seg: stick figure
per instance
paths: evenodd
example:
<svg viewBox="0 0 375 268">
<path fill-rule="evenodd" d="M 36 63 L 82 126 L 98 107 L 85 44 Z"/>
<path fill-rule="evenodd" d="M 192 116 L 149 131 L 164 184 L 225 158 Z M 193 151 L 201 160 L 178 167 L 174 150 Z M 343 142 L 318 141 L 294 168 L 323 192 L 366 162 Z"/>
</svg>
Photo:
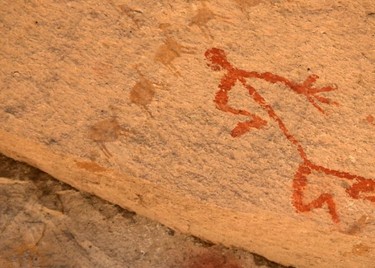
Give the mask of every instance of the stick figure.
<svg viewBox="0 0 375 268">
<path fill-rule="evenodd" d="M 347 194 L 354 199 L 363 199 L 375 203 L 375 180 L 346 172 L 327 168 L 316 164 L 310 161 L 303 147 L 297 139 L 289 131 L 287 127 L 272 107 L 260 93 L 252 86 L 246 83 L 246 78 L 255 78 L 263 80 L 273 84 L 279 83 L 284 85 L 296 93 L 304 96 L 319 112 L 324 113 L 321 104 L 338 104 L 328 98 L 319 95 L 319 93 L 332 91 L 338 89 L 334 86 L 329 86 L 318 88 L 313 86 L 314 82 L 319 78 L 314 74 L 307 77 L 303 83 L 297 83 L 280 76 L 268 72 L 262 73 L 251 71 L 251 72 L 236 68 L 228 61 L 225 53 L 222 49 L 212 48 L 205 51 L 205 56 L 208 61 L 208 66 L 215 71 L 226 71 L 219 85 L 219 89 L 216 93 L 214 101 L 216 105 L 217 109 L 237 115 L 243 115 L 249 117 L 249 121 L 239 122 L 231 132 L 231 137 L 238 137 L 243 135 L 253 129 L 260 129 L 266 125 L 267 121 L 252 113 L 246 110 L 233 108 L 228 103 L 229 98 L 228 93 L 237 82 L 244 86 L 250 96 L 261 108 L 267 112 L 269 119 L 275 122 L 282 133 L 295 149 L 302 160 L 294 176 L 292 185 L 293 189 L 293 204 L 297 212 L 308 212 L 314 209 L 323 207 L 326 203 L 330 215 L 334 223 L 339 223 L 340 219 L 336 209 L 336 204 L 332 194 L 328 193 L 323 193 L 318 197 L 310 202 L 304 202 L 304 191 L 308 183 L 307 177 L 314 171 L 322 174 L 352 181 L 354 184 L 346 189 Z M 365 194 L 374 194 L 373 196 Z"/>
</svg>

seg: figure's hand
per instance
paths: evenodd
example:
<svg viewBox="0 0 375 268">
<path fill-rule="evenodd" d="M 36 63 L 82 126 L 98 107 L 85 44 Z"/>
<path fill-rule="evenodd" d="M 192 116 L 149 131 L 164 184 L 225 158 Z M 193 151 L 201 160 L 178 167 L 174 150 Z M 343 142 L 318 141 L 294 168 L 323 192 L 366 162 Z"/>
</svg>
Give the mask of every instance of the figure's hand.
<svg viewBox="0 0 375 268">
<path fill-rule="evenodd" d="M 313 75 L 308 76 L 305 81 L 301 84 L 298 91 L 302 94 L 305 95 L 310 103 L 321 112 L 324 113 L 324 110 L 319 106 L 318 102 L 326 104 L 329 104 L 338 105 L 338 103 L 328 98 L 318 95 L 319 93 L 332 91 L 337 89 L 337 86 L 328 86 L 320 88 L 316 88 L 312 86 L 319 77 L 318 76 L 313 74 Z"/>
<path fill-rule="evenodd" d="M 368 200 L 372 202 L 375 202 L 375 181 L 370 179 L 364 179 L 354 184 L 345 191 L 351 196 L 356 199 L 363 199 Z"/>
</svg>

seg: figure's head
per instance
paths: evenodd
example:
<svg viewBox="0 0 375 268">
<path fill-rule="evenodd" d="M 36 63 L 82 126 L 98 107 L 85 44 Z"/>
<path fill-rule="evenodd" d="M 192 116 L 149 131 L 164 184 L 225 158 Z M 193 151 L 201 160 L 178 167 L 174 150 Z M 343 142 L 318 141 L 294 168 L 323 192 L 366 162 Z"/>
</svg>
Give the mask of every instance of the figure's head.
<svg viewBox="0 0 375 268">
<path fill-rule="evenodd" d="M 212 49 L 208 49 L 205 53 L 205 56 L 208 61 L 208 66 L 212 68 L 211 69 L 215 71 L 219 71 L 223 69 L 227 69 L 231 68 L 231 64 L 228 61 L 225 54 L 224 50 L 216 48 L 210 48 Z"/>
</svg>

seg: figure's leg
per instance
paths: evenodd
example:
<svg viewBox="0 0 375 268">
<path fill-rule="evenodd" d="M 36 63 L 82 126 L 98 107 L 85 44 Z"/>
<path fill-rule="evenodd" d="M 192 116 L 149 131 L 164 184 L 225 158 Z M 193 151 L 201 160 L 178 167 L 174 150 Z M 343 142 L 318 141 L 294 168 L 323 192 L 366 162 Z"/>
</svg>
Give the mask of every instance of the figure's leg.
<svg viewBox="0 0 375 268">
<path fill-rule="evenodd" d="M 104 143 L 105 142 L 97 142 L 99 147 L 107 158 L 111 158 L 112 156 L 112 155 Z"/>
<path fill-rule="evenodd" d="M 313 169 L 326 174 L 337 177 L 341 179 L 345 179 L 350 181 L 354 181 L 353 185 L 347 188 L 346 191 L 352 198 L 357 199 L 361 199 L 368 200 L 375 203 L 375 179 L 371 178 L 367 178 L 357 175 L 342 171 L 334 170 L 310 163 L 310 165 Z M 367 195 L 371 193 L 373 195 Z"/>
<path fill-rule="evenodd" d="M 326 203 L 328 207 L 329 213 L 331 215 L 333 222 L 337 223 L 339 222 L 339 218 L 336 210 L 336 206 L 332 195 L 328 193 L 324 193 L 314 200 L 308 203 L 304 203 L 303 198 L 304 200 L 304 191 L 307 185 L 307 176 L 311 174 L 311 168 L 304 163 L 302 163 L 299 167 L 294 177 L 293 184 L 293 190 L 294 188 L 293 197 L 293 203 L 298 212 L 308 212 L 316 208 L 321 208 Z"/>
<path fill-rule="evenodd" d="M 234 137 L 238 137 L 246 133 L 252 129 L 250 128 L 255 128 L 259 129 L 267 124 L 267 122 L 258 116 L 256 115 L 251 115 L 252 119 L 247 121 L 242 122 L 238 122 L 236 126 L 231 132 L 231 136 Z"/>
<path fill-rule="evenodd" d="M 230 89 L 226 90 L 222 89 L 216 93 L 215 99 L 216 107 L 221 110 L 227 112 L 237 115 L 243 115 L 249 117 L 250 119 L 243 122 L 239 122 L 236 126 L 231 132 L 231 137 L 238 137 L 248 132 L 253 128 L 259 129 L 266 125 L 267 125 L 267 121 L 264 120 L 260 117 L 245 110 L 241 109 L 237 109 L 229 106 L 228 101 L 229 100 L 228 93 Z"/>
</svg>

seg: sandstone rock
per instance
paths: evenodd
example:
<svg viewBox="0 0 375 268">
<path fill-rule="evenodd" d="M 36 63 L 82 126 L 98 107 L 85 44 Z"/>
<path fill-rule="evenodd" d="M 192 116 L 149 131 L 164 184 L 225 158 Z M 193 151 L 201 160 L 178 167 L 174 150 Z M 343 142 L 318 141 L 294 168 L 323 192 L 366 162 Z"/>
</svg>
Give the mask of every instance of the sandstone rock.
<svg viewBox="0 0 375 268">
<path fill-rule="evenodd" d="M 177 229 L 218 243 L 239 246 L 281 263 L 301 267 L 331 267 L 335 265 L 353 267 L 374 267 L 375 209 L 374 121 L 375 111 L 373 43 L 375 22 L 373 1 L 341 2 L 313 1 L 183 1 L 93 1 L 29 1 L 24 3 L 7 1 L 1 2 L 1 32 L 0 151 L 9 156 L 30 163 L 72 186 L 96 195 Z"/>
</svg>

